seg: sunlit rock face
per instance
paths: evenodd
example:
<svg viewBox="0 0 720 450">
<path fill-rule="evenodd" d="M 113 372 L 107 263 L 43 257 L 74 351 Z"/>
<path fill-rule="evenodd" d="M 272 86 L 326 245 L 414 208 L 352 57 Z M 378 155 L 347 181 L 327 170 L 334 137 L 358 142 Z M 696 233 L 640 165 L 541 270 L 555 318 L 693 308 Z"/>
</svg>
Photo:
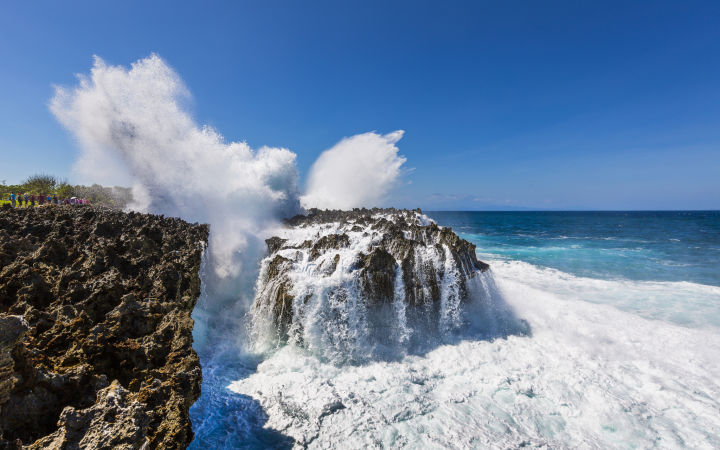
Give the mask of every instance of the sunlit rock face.
<svg viewBox="0 0 720 450">
<path fill-rule="evenodd" d="M 188 409 L 200 394 L 201 371 L 198 358 L 192 347 L 192 311 L 200 292 L 199 270 L 208 235 L 208 227 L 176 219 L 90 207 L 57 206 L 0 211 L 0 417 L 0 448 L 159 448 L 185 448 L 193 439 Z"/>
<path fill-rule="evenodd" d="M 440 227 L 418 210 L 376 209 L 357 209 L 350 211 L 313 210 L 307 214 L 293 217 L 267 241 L 268 255 L 262 262 L 251 319 L 255 342 L 261 349 L 289 342 L 314 350 L 334 360 L 359 360 L 396 353 L 398 349 L 406 350 L 461 329 L 467 321 L 466 308 L 478 286 L 481 291 L 488 265 L 477 260 L 474 245 L 460 238 L 449 228 Z"/>
</svg>

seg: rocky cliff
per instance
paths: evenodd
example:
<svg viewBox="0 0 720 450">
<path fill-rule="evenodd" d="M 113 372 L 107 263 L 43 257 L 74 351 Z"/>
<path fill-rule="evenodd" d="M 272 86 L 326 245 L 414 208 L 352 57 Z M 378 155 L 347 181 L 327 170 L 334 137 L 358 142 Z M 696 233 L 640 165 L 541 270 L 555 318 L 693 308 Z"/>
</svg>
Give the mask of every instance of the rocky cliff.
<svg viewBox="0 0 720 450">
<path fill-rule="evenodd" d="M 68 207 L 0 210 L 0 448 L 185 448 L 193 438 L 188 411 L 200 392 L 201 374 L 198 358 L 192 347 L 192 310 L 200 293 L 199 267 L 208 235 L 208 226 L 188 224 L 178 219 L 84 207 Z"/>
<path fill-rule="evenodd" d="M 269 254 L 263 261 L 256 289 L 257 293 L 251 313 L 253 329 L 257 342 L 273 345 L 288 341 L 307 347 L 331 351 L 330 358 L 338 354 L 350 355 L 351 360 L 409 343 L 414 337 L 422 339 L 463 327 L 464 304 L 469 301 L 472 281 L 488 269 L 486 264 L 477 260 L 474 245 L 460 238 L 449 228 L 440 227 L 419 211 L 388 209 L 357 209 L 352 211 L 330 211 L 312 210 L 307 214 L 287 220 L 284 227 L 276 231 L 277 235 L 267 240 Z"/>
</svg>

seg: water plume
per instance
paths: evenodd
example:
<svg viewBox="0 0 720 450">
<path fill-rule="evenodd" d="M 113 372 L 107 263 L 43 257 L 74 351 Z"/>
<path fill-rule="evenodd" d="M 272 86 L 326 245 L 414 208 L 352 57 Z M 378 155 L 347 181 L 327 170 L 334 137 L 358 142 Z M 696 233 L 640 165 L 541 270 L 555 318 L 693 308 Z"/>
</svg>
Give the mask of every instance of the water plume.
<svg viewBox="0 0 720 450">
<path fill-rule="evenodd" d="M 309 176 L 306 193 L 301 198 L 302 205 L 307 208 L 313 207 L 324 209 L 347 209 L 364 206 L 381 206 L 391 189 L 395 186 L 401 175 L 401 167 L 407 160 L 398 154 L 398 148 L 395 144 L 402 138 L 404 131 L 399 130 L 383 135 L 372 132 L 356 135 L 342 140 L 336 145 L 322 153 L 312 167 Z"/>
<path fill-rule="evenodd" d="M 51 112 L 77 139 L 82 153 L 74 169 L 84 177 L 101 183 L 118 178 L 132 180 L 134 202 L 131 209 L 181 217 L 187 220 L 211 223 L 212 228 L 210 247 L 210 266 L 215 277 L 221 280 L 242 277 L 243 260 L 252 261 L 253 273 L 257 262 L 264 251 L 263 232 L 279 219 L 300 212 L 300 198 L 303 206 L 348 208 L 360 206 L 372 206 L 383 200 L 397 180 L 405 158 L 398 156 L 397 142 L 403 135 L 402 131 L 381 135 L 371 132 L 345 138 L 321 155 L 311 170 L 306 195 L 299 197 L 296 155 L 288 149 L 265 147 L 253 151 L 245 142 L 228 142 L 212 127 L 197 125 L 185 107 L 191 95 L 176 72 L 157 54 L 134 62 L 130 68 L 109 65 L 97 56 L 89 75 L 78 75 L 79 83 L 73 88 L 58 87 L 50 103 Z M 250 274 L 242 285 L 253 286 Z"/>
<path fill-rule="evenodd" d="M 296 155 L 287 149 L 263 147 L 255 151 L 243 142 L 228 142 L 214 129 L 196 124 L 184 106 L 189 94 L 181 79 L 159 56 L 153 54 L 132 64 L 131 69 L 108 65 L 97 57 L 89 76 L 79 76 L 79 85 L 71 89 L 58 87 L 49 107 L 57 119 L 75 135 L 83 152 L 78 164 L 83 173 L 102 172 L 100 165 L 119 158 L 133 177 L 134 209 L 176 216 L 192 221 L 209 222 L 212 227 L 210 247 L 212 269 L 218 278 L 233 278 L 240 274 L 243 266 L 240 254 L 258 248 L 256 237 L 268 223 L 298 210 Z"/>
</svg>

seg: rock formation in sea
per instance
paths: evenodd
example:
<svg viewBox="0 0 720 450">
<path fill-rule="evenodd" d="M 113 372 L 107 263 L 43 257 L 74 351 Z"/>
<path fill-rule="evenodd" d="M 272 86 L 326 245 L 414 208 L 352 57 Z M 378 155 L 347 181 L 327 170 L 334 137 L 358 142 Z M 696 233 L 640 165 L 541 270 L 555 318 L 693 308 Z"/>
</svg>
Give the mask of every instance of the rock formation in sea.
<svg viewBox="0 0 720 450">
<path fill-rule="evenodd" d="M 201 372 L 198 358 L 192 347 L 192 311 L 200 292 L 199 268 L 208 236 L 208 227 L 170 218 L 87 207 L 47 207 L 31 209 L 2 209 L 0 219 L 0 448 L 185 448 L 193 438 L 188 410 L 200 394 Z"/>
<path fill-rule="evenodd" d="M 456 235 L 450 228 L 438 226 L 419 210 L 373 209 L 356 209 L 352 211 L 324 211 L 315 209 L 285 221 L 285 226 L 267 241 L 269 254 L 262 263 L 250 318 L 254 339 L 261 350 L 290 341 L 336 360 L 358 360 L 384 354 L 462 329 L 468 320 L 466 305 L 486 291 L 493 278 L 485 276 L 489 265 L 477 260 L 474 245 Z"/>
</svg>

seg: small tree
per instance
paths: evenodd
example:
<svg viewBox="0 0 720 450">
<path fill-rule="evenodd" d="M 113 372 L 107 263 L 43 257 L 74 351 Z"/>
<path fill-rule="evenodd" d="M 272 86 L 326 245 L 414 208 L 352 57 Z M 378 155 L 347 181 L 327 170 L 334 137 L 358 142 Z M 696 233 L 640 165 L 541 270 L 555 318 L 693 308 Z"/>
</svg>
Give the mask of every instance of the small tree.
<svg viewBox="0 0 720 450">
<path fill-rule="evenodd" d="M 74 191 L 74 187 L 65 181 L 61 181 L 56 187 L 55 193 L 56 193 L 58 197 L 62 199 L 71 197 L 75 195 Z"/>
<path fill-rule="evenodd" d="M 57 184 L 57 180 L 55 176 L 47 174 L 36 174 L 29 177 L 25 180 L 23 184 L 26 190 L 36 193 L 50 193 L 54 191 Z"/>
</svg>

